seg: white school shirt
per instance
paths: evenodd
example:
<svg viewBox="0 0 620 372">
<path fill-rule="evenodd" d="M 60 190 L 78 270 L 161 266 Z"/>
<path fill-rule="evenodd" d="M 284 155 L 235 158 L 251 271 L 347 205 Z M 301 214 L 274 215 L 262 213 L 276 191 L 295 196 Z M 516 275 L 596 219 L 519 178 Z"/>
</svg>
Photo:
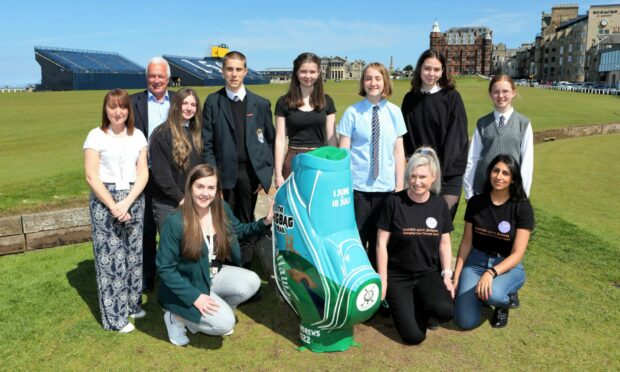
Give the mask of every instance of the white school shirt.
<svg viewBox="0 0 620 372">
<path fill-rule="evenodd" d="M 534 143 L 532 126 L 530 121 L 527 127 L 520 148 L 520 152 L 522 160 L 520 165 L 520 169 L 525 193 L 529 198 L 533 175 L 533 161 Z M 476 171 L 476 167 L 480 158 L 480 155 L 483 148 L 481 137 L 477 127 L 476 128 L 469 148 L 466 169 L 463 179 L 463 185 L 466 200 L 469 200 L 474 194 L 473 185 L 474 187 L 474 178 Z M 500 115 L 504 115 L 504 122 L 507 123 L 515 109 L 509 108 L 505 113 L 501 114 L 494 110 L 495 125 L 499 125 L 499 119 Z"/>
<path fill-rule="evenodd" d="M 120 136 L 114 135 L 112 130 L 108 129 L 107 134 L 98 127 L 90 131 L 83 145 L 84 150 L 89 149 L 96 150 L 99 154 L 100 159 L 99 170 L 99 177 L 102 182 L 107 183 L 116 183 L 118 187 L 124 185 L 129 188 L 128 184 L 136 181 L 137 175 L 137 164 L 140 153 L 147 145 L 146 139 L 143 133 L 138 129 L 134 129 L 133 135 L 128 136 L 125 128 L 124 135 Z"/>
</svg>

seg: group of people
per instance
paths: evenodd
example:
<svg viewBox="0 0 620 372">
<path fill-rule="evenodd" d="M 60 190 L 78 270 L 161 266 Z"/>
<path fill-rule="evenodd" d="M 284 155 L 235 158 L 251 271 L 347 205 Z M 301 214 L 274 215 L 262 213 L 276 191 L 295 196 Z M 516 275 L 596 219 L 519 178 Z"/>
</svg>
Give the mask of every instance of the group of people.
<svg viewBox="0 0 620 372">
<path fill-rule="evenodd" d="M 142 291 L 151 291 L 159 274 L 159 297 L 170 342 L 180 346 L 190 343 L 185 330 L 213 335 L 231 335 L 235 323 L 234 308 L 257 294 L 261 280 L 249 268 L 256 237 L 269 231 L 273 212 L 255 222 L 254 215 L 258 194 L 281 186 L 292 171 L 291 166 L 294 156 L 329 144 L 350 150 L 355 215 L 361 241 L 381 278 L 385 303 L 404 342 L 415 344 L 423 341 L 430 320 L 445 321 L 455 318 L 457 325 L 467 329 L 480 325 L 483 304 L 495 307 L 492 326 L 506 326 L 510 303 L 526 278 L 521 263 L 535 221 L 528 196 L 532 178 L 533 146 L 531 122 L 511 107 L 516 88 L 508 75 L 494 76 L 488 88 L 495 110 L 479 120 L 469 148 L 465 107 L 447 71 L 445 57 L 430 49 L 420 56 L 410 90 L 400 107 L 388 101 L 393 92 L 388 70 L 381 63 L 371 63 L 364 68 L 358 94 L 364 98 L 347 109 L 336 127 L 335 101 L 324 91 L 319 59 L 314 53 L 303 53 L 295 59 L 289 90 L 276 102 L 274 127 L 270 101 L 247 90 L 242 82 L 248 71 L 246 58 L 241 52 L 231 51 L 221 61 L 225 87 L 207 97 L 203 107 L 196 92 L 188 88 L 173 92 L 167 89 L 171 69 L 163 58 L 152 58 L 146 69 L 148 90 L 130 96 L 118 88 L 105 94 L 101 125 L 90 132 L 84 144 L 86 178 L 92 190 L 90 202 L 98 293 L 104 329 L 126 333 L 135 329 L 128 319 L 145 317 L 141 304 Z M 452 273 L 450 233 L 463 187 L 467 201 L 465 229 L 457 258 L 456 269 Z M 157 231 L 160 235 L 158 251 L 155 246 Z"/>
</svg>

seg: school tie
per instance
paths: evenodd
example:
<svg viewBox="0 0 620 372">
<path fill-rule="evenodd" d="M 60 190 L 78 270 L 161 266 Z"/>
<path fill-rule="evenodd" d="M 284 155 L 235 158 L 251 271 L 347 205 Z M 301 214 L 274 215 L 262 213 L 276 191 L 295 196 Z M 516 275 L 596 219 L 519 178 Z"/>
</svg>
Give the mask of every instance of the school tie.
<svg viewBox="0 0 620 372">
<path fill-rule="evenodd" d="M 234 95 L 233 100 L 233 102 L 239 102 L 240 100 L 240 98 L 236 95 Z"/>
<path fill-rule="evenodd" d="M 376 105 L 373 106 L 372 121 L 372 174 L 374 179 L 377 179 L 379 175 L 379 171 L 380 161 L 379 157 L 380 145 L 380 125 L 378 111 L 379 107 Z"/>
<path fill-rule="evenodd" d="M 498 129 L 500 130 L 504 127 L 505 123 L 505 117 L 502 115 L 500 115 L 498 125 Z"/>
</svg>

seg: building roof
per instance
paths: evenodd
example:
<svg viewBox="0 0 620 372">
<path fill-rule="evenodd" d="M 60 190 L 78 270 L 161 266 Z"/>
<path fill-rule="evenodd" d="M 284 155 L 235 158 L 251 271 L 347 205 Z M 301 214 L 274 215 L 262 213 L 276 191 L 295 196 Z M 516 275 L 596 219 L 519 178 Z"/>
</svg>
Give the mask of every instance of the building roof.
<svg viewBox="0 0 620 372">
<path fill-rule="evenodd" d="M 588 15 L 587 14 L 585 15 L 581 15 L 571 20 L 564 22 L 557 27 L 556 30 L 557 31 L 567 28 L 570 26 L 580 22 L 588 19 Z"/>
</svg>

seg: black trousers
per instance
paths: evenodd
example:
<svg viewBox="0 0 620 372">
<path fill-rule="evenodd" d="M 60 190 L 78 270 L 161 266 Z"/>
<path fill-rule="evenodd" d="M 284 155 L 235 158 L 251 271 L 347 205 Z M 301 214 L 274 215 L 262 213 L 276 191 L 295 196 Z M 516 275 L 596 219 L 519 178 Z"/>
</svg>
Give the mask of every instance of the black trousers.
<svg viewBox="0 0 620 372">
<path fill-rule="evenodd" d="M 445 322 L 453 318 L 454 312 L 454 304 L 449 292 L 446 288 L 440 275 L 437 271 L 433 271 L 421 274 L 417 274 L 388 268 L 388 285 L 386 298 L 390 308 L 395 326 L 404 342 L 410 344 L 418 344 L 425 341 L 428 317 L 433 317 L 441 322 Z"/>
<path fill-rule="evenodd" d="M 362 245 L 367 251 L 368 257 L 373 268 L 377 271 L 376 262 L 376 247 L 377 225 L 377 221 L 382 211 L 385 200 L 392 192 L 365 192 L 354 190 L 354 207 L 356 222 Z"/>
<path fill-rule="evenodd" d="M 235 216 L 243 223 L 253 222 L 255 220 L 254 213 L 255 207 L 257 202 L 258 194 L 254 192 L 260 184 L 260 182 L 251 166 L 240 164 L 238 168 L 237 179 L 236 183 L 233 189 L 224 189 L 223 192 L 224 199 L 230 206 Z M 240 242 L 242 266 L 247 267 L 251 262 L 254 248 L 256 243 L 256 239 L 247 239 Z"/>
<path fill-rule="evenodd" d="M 145 286 L 152 288 L 156 275 L 156 265 L 155 261 L 157 252 L 156 247 L 157 226 L 154 218 L 152 206 L 152 182 L 150 177 L 144 191 L 145 201 L 144 219 L 143 238 L 143 281 Z"/>
</svg>

